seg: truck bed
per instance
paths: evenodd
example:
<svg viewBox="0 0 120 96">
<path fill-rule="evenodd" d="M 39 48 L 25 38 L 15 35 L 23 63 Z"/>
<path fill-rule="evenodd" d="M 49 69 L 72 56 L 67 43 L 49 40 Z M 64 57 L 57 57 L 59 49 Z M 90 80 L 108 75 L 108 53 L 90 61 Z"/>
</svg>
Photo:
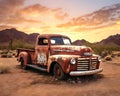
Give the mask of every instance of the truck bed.
<svg viewBox="0 0 120 96">
<path fill-rule="evenodd" d="M 20 48 L 17 48 L 18 53 L 17 51 L 17 58 L 19 54 L 19 53 L 24 51 L 30 54 L 32 53 L 32 55 L 35 51 L 34 47 L 33 49 Z"/>
</svg>

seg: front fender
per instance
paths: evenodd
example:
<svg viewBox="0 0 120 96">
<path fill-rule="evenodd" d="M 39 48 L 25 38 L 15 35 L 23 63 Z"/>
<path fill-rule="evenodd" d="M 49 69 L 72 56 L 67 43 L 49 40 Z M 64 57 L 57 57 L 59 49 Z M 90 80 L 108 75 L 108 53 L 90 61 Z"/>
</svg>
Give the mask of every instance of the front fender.
<svg viewBox="0 0 120 96">
<path fill-rule="evenodd" d="M 62 68 L 64 72 L 67 72 L 67 68 L 68 69 L 70 64 L 69 63 L 69 58 L 65 56 L 59 55 L 54 55 L 50 56 L 50 57 L 48 61 L 48 72 L 50 72 L 51 64 L 53 64 L 53 62 L 58 63 Z"/>
<path fill-rule="evenodd" d="M 25 66 L 28 62 L 28 53 L 26 52 L 20 52 L 17 59 L 20 63 L 20 61 L 21 57 L 24 61 Z"/>
</svg>

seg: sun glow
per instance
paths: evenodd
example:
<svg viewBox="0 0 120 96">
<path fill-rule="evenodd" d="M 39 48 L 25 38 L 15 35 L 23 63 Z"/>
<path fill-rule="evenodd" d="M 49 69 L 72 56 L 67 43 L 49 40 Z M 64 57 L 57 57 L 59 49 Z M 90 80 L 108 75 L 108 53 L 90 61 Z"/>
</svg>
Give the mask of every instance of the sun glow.
<svg viewBox="0 0 120 96">
<path fill-rule="evenodd" d="M 63 27 L 65 28 L 61 28 L 51 25 L 52 26 L 40 27 L 41 26 L 34 27 L 36 26 L 32 27 L 22 28 L 17 28 L 20 30 L 24 32 L 31 33 L 36 32 L 40 34 L 60 34 L 69 36 L 72 40 L 72 41 L 84 39 L 90 42 L 97 42 L 108 37 L 109 35 L 113 35 L 114 33 L 115 32 L 119 34 L 120 32 L 120 28 L 118 24 L 114 25 L 112 25 L 107 27 L 97 28 L 99 29 L 82 30 L 78 32 L 74 31 L 76 27 L 72 27 L 72 26 L 69 28 L 67 28 Z"/>
<path fill-rule="evenodd" d="M 80 39 L 84 39 L 90 42 L 96 42 L 106 38 L 111 35 L 115 34 L 120 33 L 120 20 L 119 20 L 113 24 L 113 22 L 104 22 L 104 19 L 102 23 L 102 21 L 100 17 L 98 16 L 94 19 L 90 18 L 94 16 L 92 16 L 85 20 L 85 19 L 78 16 L 71 16 L 67 10 L 67 9 L 65 10 L 61 7 L 56 7 L 52 8 L 41 4 L 40 3 L 32 4 L 27 6 L 23 6 L 24 2 L 23 1 L 25 0 L 14 0 L 14 1 L 16 5 L 13 6 L 13 3 L 8 0 L 4 1 L 9 3 L 6 4 L 8 4 L 7 6 L 3 4 L 1 7 L 1 9 L 3 9 L 2 7 L 3 6 L 5 7 L 4 10 L 1 10 L 0 10 L 2 14 L 1 13 L 0 24 L 1 24 L 0 29 L 1 30 L 4 28 L 16 28 L 16 29 L 24 32 L 29 34 L 30 33 L 50 34 L 61 34 L 69 36 L 72 40 L 73 41 Z M 73 10 L 76 11 L 80 14 L 80 10 Z M 82 10 L 86 11 L 85 10 L 84 7 Z M 87 19 L 91 19 L 90 21 Z M 19 1 L 20 3 L 20 4 L 18 3 Z M 42 3 L 42 0 L 41 1 Z"/>
<path fill-rule="evenodd" d="M 116 24 L 120 25 L 120 20 L 118 21 L 117 22 Z"/>
</svg>

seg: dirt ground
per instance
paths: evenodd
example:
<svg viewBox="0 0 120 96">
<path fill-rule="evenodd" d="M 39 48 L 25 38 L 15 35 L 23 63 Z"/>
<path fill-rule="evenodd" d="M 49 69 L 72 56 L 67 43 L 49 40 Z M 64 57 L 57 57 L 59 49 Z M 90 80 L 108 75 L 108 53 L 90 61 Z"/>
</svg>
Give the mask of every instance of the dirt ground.
<svg viewBox="0 0 120 96">
<path fill-rule="evenodd" d="M 68 77 L 68 79 L 64 81 L 55 80 L 54 77 L 47 73 L 35 70 L 30 68 L 29 70 L 24 70 L 20 69 L 19 63 L 16 60 L 16 58 L 0 58 L 0 63 L 7 64 L 9 64 L 11 67 L 11 72 L 6 74 L 0 74 L 0 96 L 120 96 L 120 57 L 116 57 L 111 61 L 103 62 L 102 61 L 101 66 L 104 70 L 102 73 L 91 76 L 73 77 L 74 78 Z"/>
</svg>

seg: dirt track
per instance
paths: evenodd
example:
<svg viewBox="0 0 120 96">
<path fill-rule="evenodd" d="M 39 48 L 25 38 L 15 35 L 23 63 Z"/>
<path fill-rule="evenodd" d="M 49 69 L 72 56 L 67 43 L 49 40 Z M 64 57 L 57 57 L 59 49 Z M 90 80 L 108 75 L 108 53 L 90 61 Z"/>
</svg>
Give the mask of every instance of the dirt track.
<svg viewBox="0 0 120 96">
<path fill-rule="evenodd" d="M 4 58 L 0 58 L 0 63 L 6 64 L 10 64 L 12 69 L 11 73 L 5 74 L 1 74 L 0 77 L 0 96 L 120 96 L 120 57 L 118 57 L 113 60 L 114 61 L 104 62 L 101 65 L 101 67 L 105 70 L 100 74 L 95 75 L 92 77 L 75 77 L 73 78 L 69 77 L 69 79 L 65 81 L 62 81 L 54 80 L 54 77 L 49 74 L 31 69 L 30 69 L 26 71 L 20 69 L 19 66 L 18 61 L 17 63 L 16 58 L 10 58 L 6 59 Z"/>
</svg>

